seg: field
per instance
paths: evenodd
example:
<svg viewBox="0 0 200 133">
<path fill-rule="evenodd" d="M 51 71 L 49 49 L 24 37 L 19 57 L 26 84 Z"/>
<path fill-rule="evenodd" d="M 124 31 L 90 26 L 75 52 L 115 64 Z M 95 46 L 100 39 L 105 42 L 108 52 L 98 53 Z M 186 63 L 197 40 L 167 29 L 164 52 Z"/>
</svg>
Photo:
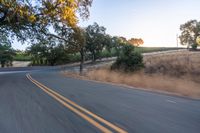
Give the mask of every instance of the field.
<svg viewBox="0 0 200 133">
<path fill-rule="evenodd" d="M 184 48 L 170 47 L 136 47 L 135 50 L 142 53 L 148 53 L 153 52 L 164 51 L 175 50 L 184 49 Z"/>
<path fill-rule="evenodd" d="M 170 47 L 135 47 L 135 51 L 142 53 L 149 53 L 154 52 L 163 51 L 176 50 L 183 49 L 185 48 Z M 112 57 L 116 57 L 116 53 L 115 49 L 112 49 L 111 52 L 107 51 L 108 50 L 103 50 L 101 54 L 100 53 L 101 58 Z"/>
<path fill-rule="evenodd" d="M 109 65 L 95 69 L 91 69 L 85 72 L 83 76 L 78 76 L 77 74 L 67 73 L 67 75 L 74 76 L 85 79 L 101 81 L 102 82 L 111 82 L 115 84 L 126 85 L 133 87 L 142 88 L 148 90 L 168 93 L 172 93 L 177 95 L 193 97 L 194 98 L 200 98 L 200 52 L 179 51 L 181 52 L 175 52 L 169 53 L 159 54 L 144 56 L 144 61 L 145 67 L 143 70 L 133 73 L 125 73 L 117 71 L 111 71 Z"/>
</svg>

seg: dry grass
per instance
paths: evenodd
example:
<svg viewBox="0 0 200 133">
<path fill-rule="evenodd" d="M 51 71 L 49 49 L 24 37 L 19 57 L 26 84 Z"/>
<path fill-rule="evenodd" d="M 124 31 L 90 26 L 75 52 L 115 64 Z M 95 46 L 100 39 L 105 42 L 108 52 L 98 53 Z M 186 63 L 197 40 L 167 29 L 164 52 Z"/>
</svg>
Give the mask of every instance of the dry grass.
<svg viewBox="0 0 200 133">
<path fill-rule="evenodd" d="M 145 72 L 148 73 L 160 73 L 177 77 L 182 76 L 186 74 L 199 75 L 200 73 L 200 52 L 195 52 L 185 51 L 183 52 L 178 52 L 161 54 L 155 55 L 145 56 L 144 58 L 145 68 Z"/>
<path fill-rule="evenodd" d="M 122 84 L 140 88 L 144 88 L 150 90 L 160 91 L 173 93 L 185 96 L 196 98 L 200 98 L 200 53 L 190 52 L 179 52 L 175 53 L 171 53 L 160 55 L 153 55 L 144 57 L 144 62 L 146 66 L 143 70 L 133 73 L 125 73 L 109 70 L 109 66 L 103 67 L 96 69 L 88 70 L 83 76 L 79 76 L 73 73 L 67 73 L 68 77 L 69 76 L 77 77 L 85 79 L 96 80 L 106 82 L 110 82 L 118 84 Z"/>
</svg>

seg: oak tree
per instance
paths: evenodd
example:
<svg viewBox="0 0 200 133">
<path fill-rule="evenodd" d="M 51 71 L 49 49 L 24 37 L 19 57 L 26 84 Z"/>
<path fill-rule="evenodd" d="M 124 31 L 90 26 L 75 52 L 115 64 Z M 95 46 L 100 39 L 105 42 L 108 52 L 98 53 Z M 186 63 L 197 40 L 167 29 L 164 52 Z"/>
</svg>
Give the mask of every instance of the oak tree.
<svg viewBox="0 0 200 133">
<path fill-rule="evenodd" d="M 196 20 L 191 20 L 189 21 L 184 24 L 183 24 L 180 26 L 181 34 L 179 38 L 180 38 L 180 41 L 182 45 L 187 45 L 187 48 L 193 47 L 191 48 L 196 49 L 198 45 L 197 41 L 196 43 L 196 39 L 200 34 L 200 22 L 199 22 Z"/>
</svg>

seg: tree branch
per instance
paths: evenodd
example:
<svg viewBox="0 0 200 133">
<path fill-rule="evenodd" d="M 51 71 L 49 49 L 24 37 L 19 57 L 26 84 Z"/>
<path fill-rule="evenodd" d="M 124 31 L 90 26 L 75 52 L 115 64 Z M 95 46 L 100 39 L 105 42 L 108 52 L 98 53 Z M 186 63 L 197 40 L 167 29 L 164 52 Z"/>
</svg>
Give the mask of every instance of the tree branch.
<svg viewBox="0 0 200 133">
<path fill-rule="evenodd" d="M 8 10 L 4 10 L 3 12 L 2 10 L 3 15 L 4 16 L 0 18 L 0 23 L 4 21 L 8 13 Z"/>
</svg>

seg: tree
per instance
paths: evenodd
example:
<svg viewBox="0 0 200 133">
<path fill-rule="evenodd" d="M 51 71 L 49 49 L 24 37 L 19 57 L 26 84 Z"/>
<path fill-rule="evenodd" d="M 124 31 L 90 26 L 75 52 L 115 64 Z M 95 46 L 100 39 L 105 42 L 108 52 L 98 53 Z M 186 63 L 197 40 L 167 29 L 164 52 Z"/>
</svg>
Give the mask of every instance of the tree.
<svg viewBox="0 0 200 133">
<path fill-rule="evenodd" d="M 0 20 L 0 26 L 5 25 L 9 27 L 9 26 L 13 27 L 10 29 L 14 28 L 13 25 L 18 26 L 21 28 L 27 24 L 35 22 L 39 22 L 46 23 L 56 21 L 63 22 L 67 24 L 68 26 L 73 27 L 76 25 L 78 20 L 77 13 L 78 12 L 81 17 L 86 18 L 88 17 L 89 13 L 88 7 L 90 7 L 92 2 L 92 0 L 0 0 L 0 15 L 1 13 Z"/>
<path fill-rule="evenodd" d="M 79 27 L 77 26 L 79 15 L 83 19 L 87 19 L 89 15 L 89 7 L 91 6 L 92 0 L 14 0 L 10 1 L 6 0 L 0 0 L 0 32 L 7 32 L 11 36 L 17 36 L 18 40 L 23 40 L 31 39 L 31 43 L 39 43 L 41 38 L 47 38 L 51 37 L 55 39 L 59 42 L 64 45 L 64 47 L 68 49 L 73 47 L 72 52 L 75 48 L 79 48 L 79 46 L 74 46 L 74 44 L 70 43 L 69 39 L 71 38 L 71 34 L 75 36 L 73 37 L 81 40 L 82 36 L 78 37 L 75 37 L 77 35 L 81 35 L 79 31 Z M 79 42 L 79 40 L 75 41 Z M 75 44 L 81 44 L 77 43 Z"/>
<path fill-rule="evenodd" d="M 0 36 L 0 61 L 1 67 L 5 67 L 5 65 L 11 65 L 12 63 L 13 57 L 15 53 L 14 52 L 14 51 L 11 46 L 11 42 L 9 40 L 6 35 L 2 34 Z"/>
<path fill-rule="evenodd" d="M 105 30 L 106 32 L 106 28 L 102 26 L 100 26 L 96 23 L 92 24 L 94 25 L 89 25 L 86 29 L 86 50 L 90 52 L 92 56 L 92 61 L 95 62 L 98 57 L 97 57 L 98 55 L 103 49 L 105 45 L 106 41 L 105 42 L 106 35 Z"/>
<path fill-rule="evenodd" d="M 26 41 L 27 39 L 31 39 L 31 42 L 36 40 L 38 35 L 53 36 L 59 38 L 58 34 L 53 34 L 56 33 L 54 27 L 55 27 L 59 25 L 72 28 L 77 27 L 78 17 L 79 16 L 84 19 L 89 17 L 89 7 L 91 6 L 92 0 L 0 0 L 0 33 L 6 33 L 11 36 L 15 36 L 21 41 Z"/>
<path fill-rule="evenodd" d="M 70 46 L 68 48 L 68 50 L 74 53 L 77 52 L 79 52 L 81 56 L 80 65 L 80 74 L 82 74 L 83 66 L 85 59 L 85 53 L 86 49 L 85 51 L 86 39 L 86 34 L 85 30 L 79 27 L 78 27 L 74 29 L 68 37 L 69 37 L 69 44 L 66 46 Z"/>
<path fill-rule="evenodd" d="M 180 26 L 181 34 L 179 38 L 180 38 L 180 41 L 182 45 L 187 45 L 187 49 L 188 48 L 192 47 L 192 49 L 196 49 L 198 44 L 196 41 L 196 39 L 200 34 L 200 22 L 199 22 L 196 20 L 191 20 L 189 21 L 184 24 L 183 24 Z"/>
<path fill-rule="evenodd" d="M 139 46 L 143 44 L 145 42 L 140 38 L 132 38 L 128 40 L 129 43 L 135 46 Z"/>
<path fill-rule="evenodd" d="M 113 47 L 112 41 L 112 37 L 111 36 L 107 34 L 107 35 L 104 36 L 103 44 L 104 44 L 106 49 L 107 49 L 110 53 Z"/>
<path fill-rule="evenodd" d="M 58 63 L 61 62 L 62 62 L 63 58 L 65 59 L 66 55 L 66 52 L 63 45 L 58 43 L 58 42 L 52 39 L 53 38 L 49 38 L 47 39 L 43 39 L 38 43 L 34 44 L 30 47 L 27 49 L 28 53 L 32 56 L 33 64 L 34 65 L 49 65 L 53 66 Z"/>
<path fill-rule="evenodd" d="M 126 45 L 130 43 L 125 39 L 127 38 L 122 37 L 118 37 L 116 36 L 111 38 L 113 39 L 111 40 L 113 48 L 115 49 L 115 55 L 118 56 L 120 55 L 120 52 L 124 45 Z"/>
<path fill-rule="evenodd" d="M 112 64 L 111 69 L 113 70 L 118 69 L 116 70 L 121 70 L 126 72 L 135 71 L 139 69 L 144 66 L 143 63 L 143 58 L 141 54 L 142 53 L 135 52 L 134 49 L 135 47 L 133 45 L 127 44 L 129 45 L 123 45 L 122 50 L 120 52 L 119 56 L 118 56 L 116 61 Z"/>
<path fill-rule="evenodd" d="M 86 33 L 85 29 L 82 28 L 77 26 L 77 27 L 70 28 L 65 25 L 57 24 L 56 23 L 55 27 L 57 35 L 53 34 L 55 35 L 50 34 L 53 38 L 57 39 L 57 41 L 61 44 L 63 44 L 66 51 L 66 52 L 71 53 L 75 53 L 79 52 L 81 56 L 80 65 L 80 73 L 82 73 L 83 66 L 85 55 L 85 51 L 86 37 Z"/>
</svg>

